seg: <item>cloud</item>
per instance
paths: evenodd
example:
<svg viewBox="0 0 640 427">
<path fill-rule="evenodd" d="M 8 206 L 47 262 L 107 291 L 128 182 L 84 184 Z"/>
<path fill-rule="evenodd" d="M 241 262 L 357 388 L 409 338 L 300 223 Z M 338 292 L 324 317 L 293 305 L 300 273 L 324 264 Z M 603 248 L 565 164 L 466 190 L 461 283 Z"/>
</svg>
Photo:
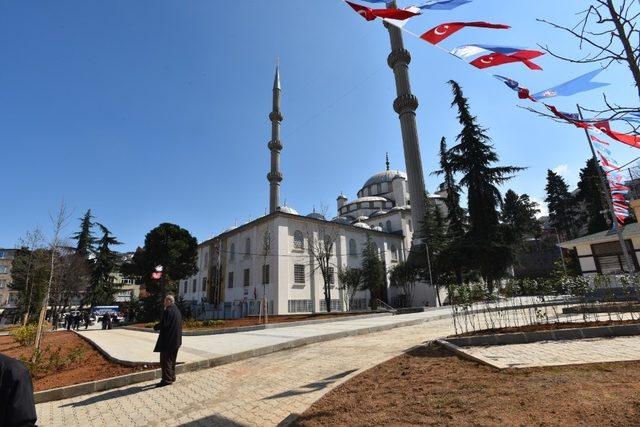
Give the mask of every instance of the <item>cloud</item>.
<svg viewBox="0 0 640 427">
<path fill-rule="evenodd" d="M 569 168 L 567 164 L 560 164 L 553 169 L 553 172 L 557 174 L 566 178 L 569 171 Z"/>
<path fill-rule="evenodd" d="M 538 218 L 542 217 L 550 215 L 549 214 L 547 204 L 543 201 L 545 200 L 535 197 L 531 197 L 530 199 L 538 204 L 538 208 L 540 211 L 537 215 Z"/>
</svg>

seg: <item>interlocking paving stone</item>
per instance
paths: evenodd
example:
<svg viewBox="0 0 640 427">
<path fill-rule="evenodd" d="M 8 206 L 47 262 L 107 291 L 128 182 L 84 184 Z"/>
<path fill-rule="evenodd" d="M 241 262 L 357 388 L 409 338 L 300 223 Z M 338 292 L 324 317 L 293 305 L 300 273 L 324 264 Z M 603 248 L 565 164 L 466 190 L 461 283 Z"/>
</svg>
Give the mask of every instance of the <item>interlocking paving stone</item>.
<svg viewBox="0 0 640 427">
<path fill-rule="evenodd" d="M 293 413 L 300 413 L 328 391 L 360 372 L 395 356 L 412 347 L 453 332 L 451 319 L 430 321 L 419 325 L 398 328 L 387 331 L 319 343 L 178 376 L 178 381 L 170 387 L 153 388 L 154 382 L 142 383 L 118 389 L 37 405 L 39 424 L 44 426 L 111 425 L 250 425 L 263 426 L 276 425 Z"/>
</svg>

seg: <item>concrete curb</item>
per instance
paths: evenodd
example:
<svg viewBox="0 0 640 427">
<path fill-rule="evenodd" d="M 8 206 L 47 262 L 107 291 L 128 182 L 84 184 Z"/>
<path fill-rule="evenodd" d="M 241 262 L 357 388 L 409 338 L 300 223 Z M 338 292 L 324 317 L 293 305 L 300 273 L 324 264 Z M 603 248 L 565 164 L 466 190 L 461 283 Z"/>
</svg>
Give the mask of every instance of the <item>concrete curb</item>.
<svg viewBox="0 0 640 427">
<path fill-rule="evenodd" d="M 479 356 L 475 356 L 468 353 L 463 350 L 458 346 L 447 340 L 443 339 L 436 339 L 435 343 L 439 345 L 461 357 L 470 361 L 486 365 L 495 369 L 501 370 L 501 368 L 493 364 L 487 359 Z"/>
<path fill-rule="evenodd" d="M 214 329 L 190 330 L 183 330 L 183 336 L 197 336 L 214 335 L 232 333 L 281 328 L 286 327 L 338 322 L 376 317 L 389 316 L 393 315 L 392 313 L 384 312 L 378 313 L 348 316 L 342 318 L 317 319 L 293 322 L 275 323 L 263 325 Z M 151 328 L 143 328 L 131 326 L 125 326 L 121 328 L 138 332 L 159 333 Z"/>
<path fill-rule="evenodd" d="M 458 347 L 523 344 L 541 341 L 568 340 L 573 340 L 589 338 L 626 336 L 640 335 L 640 324 L 630 324 L 628 325 L 600 326 L 598 327 L 576 328 L 542 331 L 510 333 L 454 338 L 447 338 L 447 342 Z"/>
<path fill-rule="evenodd" d="M 391 324 L 368 327 L 347 331 L 343 331 L 303 338 L 246 351 L 199 361 L 186 363 L 176 366 L 176 373 L 181 374 L 206 369 L 255 357 L 312 344 L 353 336 L 363 335 L 378 332 L 444 319 L 451 317 L 449 313 L 426 318 L 410 320 Z M 35 403 L 41 403 L 69 398 L 112 389 L 161 378 L 161 369 L 155 369 L 112 378 L 63 387 L 34 393 Z M 78 334 L 93 346 L 110 361 L 118 363 L 124 363 L 122 361 L 111 356 L 88 337 Z M 124 362 L 130 366 L 136 364 L 132 362 Z M 148 364 L 148 361 L 137 365 Z"/>
</svg>

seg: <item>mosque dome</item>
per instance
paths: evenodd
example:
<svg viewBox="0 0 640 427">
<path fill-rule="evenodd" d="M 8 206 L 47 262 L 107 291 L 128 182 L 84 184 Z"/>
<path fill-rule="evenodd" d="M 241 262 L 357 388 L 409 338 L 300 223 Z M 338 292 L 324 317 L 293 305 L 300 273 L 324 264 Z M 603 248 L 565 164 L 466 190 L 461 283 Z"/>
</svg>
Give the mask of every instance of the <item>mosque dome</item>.
<svg viewBox="0 0 640 427">
<path fill-rule="evenodd" d="M 325 216 L 321 214 L 316 212 L 313 212 L 309 214 L 308 213 L 307 217 L 320 220 L 325 220 Z"/>
<path fill-rule="evenodd" d="M 332 223 L 333 222 L 341 224 L 350 224 L 354 221 L 351 218 L 343 216 L 339 216 L 332 219 Z"/>
<path fill-rule="evenodd" d="M 379 231 L 382 232 L 383 230 L 383 228 L 379 226 L 377 226 L 373 227 L 374 232 L 375 231 Z"/>
<path fill-rule="evenodd" d="M 394 178 L 398 177 L 402 178 L 406 180 L 407 176 L 405 172 L 398 170 L 385 170 L 385 171 L 377 173 L 368 179 L 363 186 L 363 188 L 373 185 L 385 182 L 391 182 Z"/>
<path fill-rule="evenodd" d="M 370 218 L 367 216 L 360 216 L 355 219 L 356 222 L 362 222 L 367 220 Z"/>
<path fill-rule="evenodd" d="M 299 213 L 294 209 L 288 206 L 283 206 L 278 208 L 278 210 L 281 212 L 290 214 L 295 215 L 299 215 Z"/>
<path fill-rule="evenodd" d="M 374 212 L 370 215 L 370 219 L 371 218 L 386 214 L 388 212 L 384 210 L 379 210 Z"/>
<path fill-rule="evenodd" d="M 361 222 L 357 222 L 353 224 L 351 224 L 355 227 L 357 227 L 367 229 L 371 229 L 371 228 L 368 224 Z"/>
</svg>

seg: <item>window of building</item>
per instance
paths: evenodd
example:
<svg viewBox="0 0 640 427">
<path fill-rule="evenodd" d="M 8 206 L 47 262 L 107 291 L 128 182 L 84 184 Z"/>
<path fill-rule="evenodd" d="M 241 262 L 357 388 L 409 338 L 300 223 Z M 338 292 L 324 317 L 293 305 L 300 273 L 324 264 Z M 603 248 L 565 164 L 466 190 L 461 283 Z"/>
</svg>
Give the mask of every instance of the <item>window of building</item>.
<svg viewBox="0 0 640 427">
<path fill-rule="evenodd" d="M 204 267 L 205 269 L 208 268 L 208 254 L 209 253 L 205 252 L 204 257 Z"/>
<path fill-rule="evenodd" d="M 3 289 L 5 287 L 6 283 L 6 281 L 4 280 L 0 280 L 0 289 Z"/>
<path fill-rule="evenodd" d="M 262 284 L 269 284 L 270 282 L 270 268 L 269 264 L 265 264 L 262 268 Z"/>
<path fill-rule="evenodd" d="M 0 259 L 4 259 L 6 256 L 6 252 L 2 250 L 0 250 Z"/>
<path fill-rule="evenodd" d="M 304 237 L 302 232 L 298 230 L 297 229 L 294 233 L 293 237 L 294 245 L 294 249 L 301 250 L 305 249 L 304 248 Z"/>
<path fill-rule="evenodd" d="M 184 290 L 183 292 L 185 295 L 188 291 L 188 282 L 186 279 L 184 282 Z"/>
<path fill-rule="evenodd" d="M 360 209 L 361 207 L 361 203 L 357 202 L 359 203 L 356 203 L 356 209 Z"/>
<path fill-rule="evenodd" d="M 369 208 L 373 208 L 375 207 L 374 202 L 368 202 L 368 204 Z"/>
<path fill-rule="evenodd" d="M 330 285 L 334 285 L 335 283 L 335 279 L 334 268 L 332 267 L 328 267 L 327 274 L 328 272 L 329 283 Z"/>
<path fill-rule="evenodd" d="M 391 232 L 392 230 L 392 225 L 390 220 L 387 220 L 386 223 L 386 228 L 387 232 Z"/>
<path fill-rule="evenodd" d="M 249 286 L 250 284 L 250 269 L 244 269 L 244 286 Z"/>
<path fill-rule="evenodd" d="M 294 267 L 294 282 L 297 283 L 305 283 L 305 266 L 301 264 L 295 264 Z"/>
<path fill-rule="evenodd" d="M 245 258 L 247 258 L 250 256 L 251 250 L 251 242 L 250 238 L 246 238 L 245 243 Z"/>
<path fill-rule="evenodd" d="M 390 247 L 391 255 L 391 260 L 397 262 L 398 260 L 398 255 L 397 250 L 394 244 Z"/>
<path fill-rule="evenodd" d="M 207 288 L 207 277 L 203 277 L 202 280 L 202 292 L 206 292 Z"/>
<path fill-rule="evenodd" d="M 357 251 L 357 247 L 355 239 L 350 239 L 349 242 L 349 256 L 351 256 L 355 257 L 358 255 Z"/>
<path fill-rule="evenodd" d="M 230 247 L 230 251 L 229 256 L 230 261 L 233 261 L 235 257 L 235 245 L 233 242 Z"/>
<path fill-rule="evenodd" d="M 611 242 L 596 244 L 592 245 L 592 251 L 596 264 L 599 273 L 604 274 L 611 274 L 627 272 L 629 271 L 624 255 L 622 252 L 619 242 L 615 241 L 616 242 Z M 634 251 L 630 241 L 626 241 L 628 251 L 633 259 Z"/>
<path fill-rule="evenodd" d="M 233 272 L 229 272 L 228 275 L 228 288 L 233 288 L 234 277 L 234 273 Z"/>
<path fill-rule="evenodd" d="M 8 273 L 8 267 L 3 265 L 1 266 L 0 267 L 0 273 Z"/>
<path fill-rule="evenodd" d="M 197 279 L 193 279 L 192 286 L 192 292 L 194 293 L 196 292 L 197 284 Z"/>
</svg>

